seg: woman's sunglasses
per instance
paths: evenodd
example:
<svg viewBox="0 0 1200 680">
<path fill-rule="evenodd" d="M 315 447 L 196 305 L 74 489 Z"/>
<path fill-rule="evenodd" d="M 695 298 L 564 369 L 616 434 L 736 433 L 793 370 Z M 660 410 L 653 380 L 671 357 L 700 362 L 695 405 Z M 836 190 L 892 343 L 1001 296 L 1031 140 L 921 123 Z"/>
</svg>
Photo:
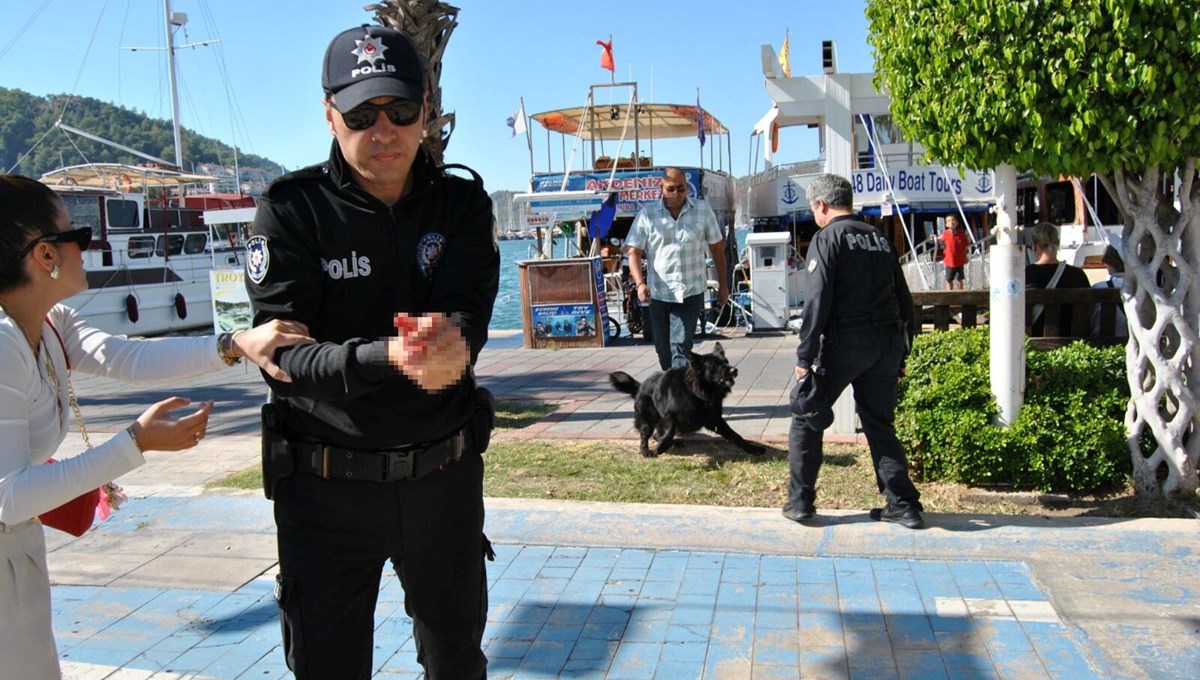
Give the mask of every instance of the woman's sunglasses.
<svg viewBox="0 0 1200 680">
<path fill-rule="evenodd" d="M 86 250 L 92 238 L 93 231 L 91 227 L 82 227 L 65 231 L 44 235 L 34 239 L 24 248 L 20 254 L 21 259 L 30 252 L 40 242 L 51 243 L 74 243 L 79 246 L 80 250 Z"/>
<path fill-rule="evenodd" d="M 401 99 L 378 105 L 368 103 L 360 104 L 349 111 L 341 114 L 346 126 L 352 130 L 359 131 L 371 128 L 377 120 L 380 112 L 384 113 L 392 124 L 396 126 L 409 126 L 417 121 L 421 113 L 422 106 L 419 102 Z"/>
</svg>

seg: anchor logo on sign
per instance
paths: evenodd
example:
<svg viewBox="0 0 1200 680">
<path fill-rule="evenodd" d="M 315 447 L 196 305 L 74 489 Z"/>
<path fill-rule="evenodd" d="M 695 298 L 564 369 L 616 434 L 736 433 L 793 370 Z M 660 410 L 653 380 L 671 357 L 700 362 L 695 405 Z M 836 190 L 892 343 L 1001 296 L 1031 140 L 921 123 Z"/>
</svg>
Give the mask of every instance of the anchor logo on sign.
<svg viewBox="0 0 1200 680">
<path fill-rule="evenodd" d="M 784 186 L 782 199 L 785 204 L 791 205 L 799 201 L 800 195 L 795 184 L 789 179 Z"/>
<path fill-rule="evenodd" d="M 989 174 L 985 173 L 980 175 L 975 188 L 980 194 L 987 194 L 991 192 L 993 188 L 993 185 Z"/>
</svg>

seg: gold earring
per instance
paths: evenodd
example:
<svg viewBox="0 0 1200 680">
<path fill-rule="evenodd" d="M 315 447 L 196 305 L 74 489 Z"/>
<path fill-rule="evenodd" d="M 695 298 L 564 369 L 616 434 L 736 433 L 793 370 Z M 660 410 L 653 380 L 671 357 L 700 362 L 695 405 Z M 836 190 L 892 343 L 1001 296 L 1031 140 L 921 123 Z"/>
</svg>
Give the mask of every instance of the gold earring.
<svg viewBox="0 0 1200 680">
<path fill-rule="evenodd" d="M 56 280 L 60 278 L 60 267 L 56 264 L 49 273 L 50 278 Z"/>
</svg>

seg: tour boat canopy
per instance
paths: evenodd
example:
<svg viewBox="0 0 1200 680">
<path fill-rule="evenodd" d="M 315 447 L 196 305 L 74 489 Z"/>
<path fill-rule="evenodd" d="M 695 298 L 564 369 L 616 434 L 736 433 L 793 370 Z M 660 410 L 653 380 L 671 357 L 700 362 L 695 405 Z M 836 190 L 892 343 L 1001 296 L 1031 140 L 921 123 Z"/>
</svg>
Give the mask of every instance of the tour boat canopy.
<svg viewBox="0 0 1200 680">
<path fill-rule="evenodd" d="M 73 186 L 114 189 L 118 190 L 134 188 L 157 187 L 172 187 L 213 182 L 219 178 L 208 175 L 180 172 L 174 169 L 116 163 L 91 163 L 60 168 L 42 175 L 41 180 L 44 184 L 51 185 Z"/>
<path fill-rule="evenodd" d="M 629 104 L 596 104 L 590 107 L 574 107 L 532 114 L 532 118 L 548 130 L 589 140 L 616 140 L 621 139 Z M 656 139 L 696 137 L 698 133 L 698 114 L 696 105 L 660 104 L 638 103 L 634 112 L 643 137 Z M 727 128 L 708 112 L 703 111 L 706 135 L 728 133 Z"/>
</svg>

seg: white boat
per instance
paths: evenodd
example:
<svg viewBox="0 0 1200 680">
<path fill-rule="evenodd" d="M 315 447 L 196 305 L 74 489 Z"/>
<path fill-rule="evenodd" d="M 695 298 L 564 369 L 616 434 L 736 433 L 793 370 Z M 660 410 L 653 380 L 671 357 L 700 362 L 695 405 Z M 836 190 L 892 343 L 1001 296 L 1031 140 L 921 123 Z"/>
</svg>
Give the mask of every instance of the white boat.
<svg viewBox="0 0 1200 680">
<path fill-rule="evenodd" d="M 218 177 L 184 172 L 176 79 L 174 32 L 188 22 L 186 14 L 172 12 L 170 0 L 163 0 L 173 119 L 175 159 L 173 163 L 68 126 L 60 120 L 53 125 L 66 132 L 110 146 L 142 160 L 141 164 L 94 163 L 58 168 L 39 178 L 63 200 L 75 226 L 91 226 L 94 237 L 83 258 L 90 289 L 65 301 L 98 328 L 112 334 L 149 335 L 214 327 L 213 283 L 210 272 L 241 269 L 239 244 L 244 236 L 242 225 L 253 220 L 254 199 L 249 195 L 208 193 Z M 215 42 L 205 41 L 179 47 L 191 47 Z M 230 218 L 215 211 L 232 211 Z"/>
<path fill-rule="evenodd" d="M 926 158 L 923 146 L 905 138 L 890 117 L 890 97 L 874 88 L 875 73 L 842 73 L 837 70 L 836 46 L 828 40 L 822 44 L 822 74 L 786 78 L 770 45 L 761 46 L 765 89 L 773 101 L 770 109 L 757 123 L 752 135 L 761 142 L 766 169 L 751 176 L 746 205 L 756 231 L 791 231 L 795 246 L 802 255 L 816 229 L 803 190 L 816 174 L 827 171 L 850 178 L 855 194 L 855 208 L 889 237 L 901 258 L 912 290 L 939 289 L 944 286 L 944 268 L 936 256 L 936 237 L 942 233 L 944 216 L 955 214 L 967 227 L 971 243 L 966 288 L 989 289 L 986 250 L 994 220 L 995 183 L 993 170 L 965 170 L 939 165 Z M 1106 244 L 1120 244 L 1120 214 L 1098 183 L 1075 180 L 1024 177 L 1019 181 L 1016 202 L 1019 226 L 1048 220 L 1061 228 L 1060 259 L 1102 278 L 1104 270 L 1099 261 Z M 773 164 L 780 128 L 812 127 L 819 135 L 822 158 L 788 165 Z"/>
<path fill-rule="evenodd" d="M 716 117 L 696 104 L 661 104 L 640 102 L 637 83 L 629 81 L 591 85 L 584 106 L 537 112 L 528 117 L 546 131 L 547 147 L 545 157 L 534 152 L 533 136 L 528 133 L 531 175 L 529 193 L 514 195 L 514 201 L 521 209 L 523 227 L 535 234 L 535 250 L 541 258 L 552 257 L 550 236 L 555 225 L 578 223 L 580 229 L 571 235 L 575 250 L 567 250 L 564 258 L 597 253 L 601 240 L 623 244 L 637 212 L 646 204 L 662 200 L 661 176 L 668 166 L 681 169 L 689 186 L 689 196 L 703 199 L 712 209 L 727 235 L 726 260 L 732 262 L 736 253 L 735 222 L 735 183 L 727 167 L 731 163 L 729 131 Z M 610 294 L 609 310 L 628 331 L 643 332 L 644 324 L 629 324 L 623 312 L 619 259 L 607 265 L 610 279 L 606 287 Z M 592 213 L 608 198 L 616 209 L 610 225 L 597 230 L 591 221 Z M 625 102 L 596 103 L 597 90 L 628 91 Z M 555 170 L 550 132 L 557 134 L 562 147 L 562 167 Z M 696 140 L 691 151 L 680 151 L 680 140 L 690 140 Z M 668 159 L 668 152 L 656 153 L 655 140 L 662 150 L 669 147 L 678 152 Z M 703 127 L 707 147 L 697 141 Z M 586 239 L 591 242 L 590 250 L 580 246 Z M 716 279 L 715 271 L 710 269 L 708 279 Z M 596 230 L 590 239 L 580 236 Z M 544 170 L 536 166 L 544 158 Z"/>
<path fill-rule="evenodd" d="M 152 335 L 213 326 L 210 271 L 224 268 L 240 268 L 240 231 L 235 224 L 205 224 L 204 211 L 249 209 L 248 218 L 252 219 L 253 200 L 250 196 L 209 194 L 167 198 L 169 191 L 205 183 L 216 179 L 162 168 L 116 164 L 88 164 L 55 170 L 40 178 L 64 201 L 74 226 L 91 226 L 94 239 L 83 256 L 90 289 L 65 301 L 80 312 L 96 327 L 113 334 Z"/>
</svg>

